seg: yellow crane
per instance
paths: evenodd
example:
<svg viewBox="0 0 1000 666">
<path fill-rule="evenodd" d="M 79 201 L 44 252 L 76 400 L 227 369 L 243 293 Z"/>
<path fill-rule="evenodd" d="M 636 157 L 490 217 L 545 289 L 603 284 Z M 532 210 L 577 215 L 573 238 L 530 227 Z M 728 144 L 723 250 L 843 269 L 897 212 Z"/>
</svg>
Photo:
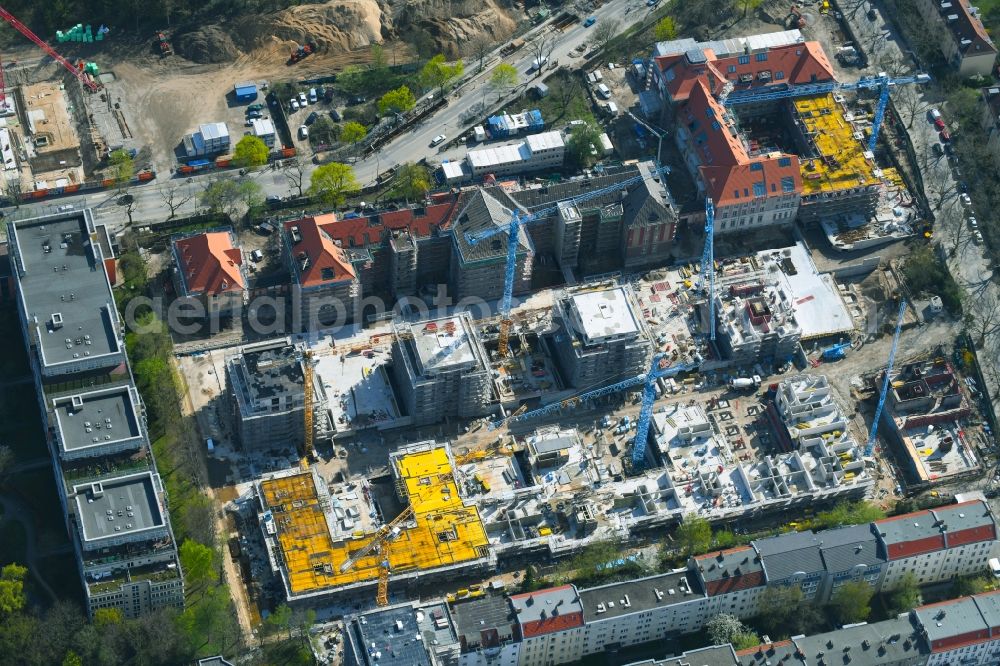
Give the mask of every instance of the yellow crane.
<svg viewBox="0 0 1000 666">
<path fill-rule="evenodd" d="M 340 567 L 341 574 L 353 567 L 362 559 L 377 551 L 380 555 L 378 575 L 378 586 L 376 598 L 377 606 L 388 606 L 388 587 L 390 571 L 389 556 L 392 541 L 398 534 L 403 523 L 413 516 L 412 506 L 407 506 L 395 519 L 379 528 L 368 543 L 349 557 Z"/>
</svg>

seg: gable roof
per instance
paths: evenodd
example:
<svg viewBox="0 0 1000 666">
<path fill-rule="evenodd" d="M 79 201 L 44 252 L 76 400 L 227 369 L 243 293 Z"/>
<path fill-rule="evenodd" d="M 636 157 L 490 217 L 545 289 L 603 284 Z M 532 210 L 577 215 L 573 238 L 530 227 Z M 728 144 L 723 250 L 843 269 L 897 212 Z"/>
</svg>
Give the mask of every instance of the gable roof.
<svg viewBox="0 0 1000 666">
<path fill-rule="evenodd" d="M 878 543 L 871 524 L 858 525 L 827 530 L 820 533 L 821 540 L 820 551 L 826 570 L 832 573 L 847 571 L 859 566 L 873 566 L 885 561 L 878 553 Z"/>
<path fill-rule="evenodd" d="M 995 521 L 985 502 L 977 499 L 927 510 L 913 512 L 876 521 L 874 525 L 886 549 L 886 555 L 889 561 L 961 545 L 995 539 L 997 534 Z"/>
<path fill-rule="evenodd" d="M 205 294 L 212 295 L 235 291 L 243 291 L 246 287 L 246 281 L 240 269 L 243 262 L 241 250 L 233 246 L 231 232 L 227 230 L 196 234 L 174 240 L 174 251 L 185 294 L 189 296 Z"/>
<path fill-rule="evenodd" d="M 459 198 L 448 193 L 443 200 L 439 199 L 430 205 L 423 207 L 406 208 L 394 211 L 383 211 L 367 216 L 336 220 L 322 226 L 328 236 L 335 241 L 340 241 L 344 248 L 368 246 L 381 243 L 385 232 L 400 231 L 407 230 L 414 238 L 427 238 L 438 232 L 447 230 L 450 226 Z"/>
<path fill-rule="evenodd" d="M 945 26 L 952 34 L 963 56 L 972 56 L 997 52 L 984 25 L 980 19 L 972 14 L 968 0 L 952 0 L 952 10 L 942 17 Z M 949 21 L 947 16 L 955 16 L 957 20 Z M 968 40 L 967 44 L 963 45 L 961 40 Z"/>
<path fill-rule="evenodd" d="M 310 287 L 337 282 L 356 279 L 356 272 L 343 249 L 337 245 L 329 230 L 337 224 L 336 214 L 330 213 L 284 222 L 285 242 L 288 243 L 293 264 L 292 271 L 293 280 L 297 282 L 303 287 Z"/>
<path fill-rule="evenodd" d="M 706 554 L 693 558 L 705 583 L 706 595 L 711 596 L 765 585 L 764 572 L 761 560 L 756 551 L 749 545 Z"/>
<path fill-rule="evenodd" d="M 485 240 L 470 244 L 466 234 L 477 235 L 498 227 L 504 227 L 509 223 L 515 208 L 523 214 L 527 211 L 499 188 L 492 188 L 489 193 L 479 188 L 463 200 L 463 205 L 452 225 L 453 237 L 461 262 L 481 261 L 506 257 L 508 233 L 504 230 Z M 518 232 L 519 253 L 533 250 L 529 237 L 522 224 Z"/>
<path fill-rule="evenodd" d="M 772 537 L 754 541 L 753 546 L 760 555 L 768 583 L 779 582 L 797 574 L 808 574 L 825 571 L 820 551 L 821 540 L 810 530 L 800 532 L 791 532 Z"/>
<path fill-rule="evenodd" d="M 570 584 L 538 591 L 510 596 L 510 601 L 515 611 L 523 639 L 583 626 L 583 608 L 575 587 Z"/>
</svg>

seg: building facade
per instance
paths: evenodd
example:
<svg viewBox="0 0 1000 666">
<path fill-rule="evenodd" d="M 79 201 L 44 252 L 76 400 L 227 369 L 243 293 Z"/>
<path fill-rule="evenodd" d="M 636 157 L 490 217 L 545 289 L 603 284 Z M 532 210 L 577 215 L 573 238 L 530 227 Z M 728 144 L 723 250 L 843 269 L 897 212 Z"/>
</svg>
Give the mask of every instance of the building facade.
<svg viewBox="0 0 1000 666">
<path fill-rule="evenodd" d="M 207 313 L 215 313 L 225 317 L 240 316 L 246 301 L 248 283 L 242 250 L 236 246 L 236 235 L 230 227 L 217 230 L 176 236 L 172 239 L 173 269 L 173 282 L 176 294 L 182 298 L 196 299 L 201 302 Z"/>
<path fill-rule="evenodd" d="M 964 77 L 981 76 L 990 76 L 996 60 L 997 50 L 988 33 L 976 8 L 970 4 L 969 0 L 917 0 L 915 4 L 919 10 L 932 34 L 937 37 L 940 51 L 951 67 Z"/>
</svg>

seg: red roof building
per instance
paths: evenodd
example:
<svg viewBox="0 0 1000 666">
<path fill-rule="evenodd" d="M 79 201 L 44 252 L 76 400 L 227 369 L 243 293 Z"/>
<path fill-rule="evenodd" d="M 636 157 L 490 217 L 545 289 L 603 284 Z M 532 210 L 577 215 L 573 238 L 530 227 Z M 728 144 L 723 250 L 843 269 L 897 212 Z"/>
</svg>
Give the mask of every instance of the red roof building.
<svg viewBox="0 0 1000 666">
<path fill-rule="evenodd" d="M 978 13 L 968 0 L 919 0 L 916 4 L 925 20 L 931 35 L 936 38 L 940 49 L 946 60 L 964 77 L 979 76 L 990 76 L 996 60 L 997 51 Z"/>
<path fill-rule="evenodd" d="M 180 295 L 193 297 L 204 296 L 219 296 L 227 293 L 244 291 L 248 285 L 243 270 L 243 259 L 241 250 L 235 246 L 233 233 L 229 229 L 196 234 L 175 239 L 173 243 L 173 251 L 176 265 Z"/>
<path fill-rule="evenodd" d="M 321 287 L 330 283 L 354 280 L 357 274 L 342 246 L 335 238 L 332 231 L 340 224 L 335 214 L 329 213 L 285 222 L 284 227 L 291 252 L 293 281 L 303 288 Z"/>
</svg>

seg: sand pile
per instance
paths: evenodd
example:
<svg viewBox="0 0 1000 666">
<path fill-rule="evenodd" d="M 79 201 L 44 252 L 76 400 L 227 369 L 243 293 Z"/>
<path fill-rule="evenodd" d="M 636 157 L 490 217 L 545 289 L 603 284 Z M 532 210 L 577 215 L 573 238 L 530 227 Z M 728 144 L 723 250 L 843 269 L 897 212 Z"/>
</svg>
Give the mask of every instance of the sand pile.
<svg viewBox="0 0 1000 666">
<path fill-rule="evenodd" d="M 319 52 L 349 51 L 382 42 L 391 30 L 391 22 L 375 0 L 338 0 L 334 2 L 296 6 L 264 16 L 245 17 L 236 21 L 233 26 L 232 33 L 242 51 L 248 52 L 285 42 L 290 49 L 292 44 L 303 44 L 312 40 L 317 46 Z"/>
<path fill-rule="evenodd" d="M 176 33 L 172 39 L 173 45 L 179 54 L 191 61 L 199 63 L 213 63 L 228 62 L 234 60 L 240 53 L 229 34 L 218 25 L 206 25 L 187 31 Z"/>
</svg>

